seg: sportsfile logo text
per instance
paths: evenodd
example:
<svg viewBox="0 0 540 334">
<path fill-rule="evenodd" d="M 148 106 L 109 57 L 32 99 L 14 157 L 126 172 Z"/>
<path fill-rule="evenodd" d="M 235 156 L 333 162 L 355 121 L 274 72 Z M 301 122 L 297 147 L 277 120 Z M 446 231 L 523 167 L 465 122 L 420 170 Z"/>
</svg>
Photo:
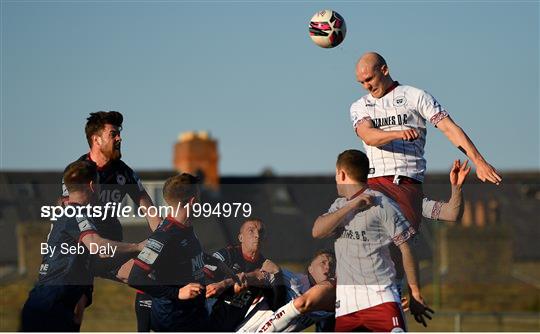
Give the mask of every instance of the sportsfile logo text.
<svg viewBox="0 0 540 334">
<path fill-rule="evenodd" d="M 248 203 L 235 202 L 231 203 L 198 203 L 188 204 L 178 203 L 176 207 L 170 206 L 159 206 L 139 207 L 135 209 L 131 206 L 120 203 L 109 202 L 104 205 L 94 205 L 88 204 L 85 206 L 41 206 L 41 218 L 46 218 L 52 221 L 56 221 L 62 217 L 72 218 L 84 216 L 104 221 L 109 218 L 159 217 L 166 217 L 170 215 L 177 216 L 181 208 L 187 209 L 187 217 L 202 217 L 207 218 L 211 216 L 228 218 L 231 217 L 242 217 L 247 218 L 251 216 L 252 210 L 252 205 Z"/>
</svg>

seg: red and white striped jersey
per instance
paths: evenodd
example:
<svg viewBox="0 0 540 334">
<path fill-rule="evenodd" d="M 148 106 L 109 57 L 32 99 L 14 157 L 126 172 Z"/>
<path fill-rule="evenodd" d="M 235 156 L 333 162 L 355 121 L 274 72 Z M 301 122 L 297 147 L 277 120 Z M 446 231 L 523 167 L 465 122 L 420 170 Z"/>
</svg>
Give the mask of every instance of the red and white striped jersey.
<svg viewBox="0 0 540 334">
<path fill-rule="evenodd" d="M 399 85 L 378 100 L 369 94 L 364 96 L 352 104 L 350 110 L 350 115 L 354 130 L 360 124 L 367 121 L 371 121 L 375 128 L 385 131 L 415 129 L 419 132 L 419 138 L 411 142 L 402 140 L 395 140 L 379 147 L 375 147 L 363 144 L 370 162 L 370 170 L 369 177 L 374 177 L 390 175 L 398 175 L 410 177 L 423 182 L 426 163 L 424 156 L 424 149 L 427 132 L 426 125 L 426 120 L 435 126 L 448 115 L 447 111 L 439 104 L 435 98 L 426 91 L 409 86 Z"/>
<path fill-rule="evenodd" d="M 352 211 L 343 220 L 335 235 L 336 273 L 337 282 L 336 293 L 336 317 L 391 301 L 399 302 L 399 296 L 395 284 L 395 267 L 390 255 L 389 244 L 399 245 L 409 239 L 415 232 L 408 222 L 400 212 L 396 203 L 379 192 L 368 189 L 364 193 L 373 196 L 374 205 L 364 211 Z M 335 212 L 347 204 L 347 199 L 342 197 L 337 199 L 330 208 L 328 213 Z"/>
</svg>

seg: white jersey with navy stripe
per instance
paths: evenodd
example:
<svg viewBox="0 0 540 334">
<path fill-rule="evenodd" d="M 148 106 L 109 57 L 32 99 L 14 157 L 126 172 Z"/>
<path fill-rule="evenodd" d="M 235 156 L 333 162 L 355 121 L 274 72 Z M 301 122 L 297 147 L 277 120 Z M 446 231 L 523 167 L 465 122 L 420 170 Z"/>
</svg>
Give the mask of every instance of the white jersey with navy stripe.
<svg viewBox="0 0 540 334">
<path fill-rule="evenodd" d="M 352 104 L 350 110 L 350 115 L 354 130 L 360 124 L 366 121 L 372 121 L 374 127 L 384 131 L 405 130 L 409 128 L 416 129 L 419 133 L 419 138 L 411 142 L 402 140 L 395 140 L 379 147 L 370 146 L 364 143 L 364 147 L 370 162 L 370 172 L 369 177 L 374 177 L 390 175 L 398 175 L 410 177 L 423 182 L 426 163 L 424 156 L 424 149 L 427 131 L 426 126 L 426 120 L 436 127 L 438 122 L 448 116 L 447 112 L 437 101 L 434 97 L 425 91 L 409 86 L 399 85 L 380 99 L 375 98 L 369 94 L 364 96 Z"/>
<path fill-rule="evenodd" d="M 387 302 L 399 302 L 399 297 L 395 285 L 395 269 L 388 246 L 392 243 L 398 246 L 409 239 L 415 232 L 408 222 L 400 212 L 396 203 L 379 192 L 367 188 L 365 193 L 372 196 L 374 205 L 364 211 L 353 211 L 346 216 L 340 226 L 336 231 L 336 238 L 335 242 L 337 287 L 336 292 L 336 317 L 344 315 Z M 329 209 L 328 213 L 335 212 L 347 204 L 347 198 L 338 198 Z"/>
</svg>

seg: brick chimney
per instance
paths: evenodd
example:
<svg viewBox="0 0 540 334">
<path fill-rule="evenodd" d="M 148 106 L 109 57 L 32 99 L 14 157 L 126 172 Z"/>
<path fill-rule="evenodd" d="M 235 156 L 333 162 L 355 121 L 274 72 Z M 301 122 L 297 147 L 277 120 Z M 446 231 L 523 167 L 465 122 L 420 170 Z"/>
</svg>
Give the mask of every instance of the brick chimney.
<svg viewBox="0 0 540 334">
<path fill-rule="evenodd" d="M 209 133 L 204 131 L 195 132 L 192 131 L 179 134 L 178 140 L 174 146 L 173 159 L 173 166 L 176 171 L 189 173 L 201 177 L 204 184 L 214 189 L 219 188 L 219 174 L 218 167 L 219 157 L 217 145 L 217 141 L 210 137 Z"/>
</svg>

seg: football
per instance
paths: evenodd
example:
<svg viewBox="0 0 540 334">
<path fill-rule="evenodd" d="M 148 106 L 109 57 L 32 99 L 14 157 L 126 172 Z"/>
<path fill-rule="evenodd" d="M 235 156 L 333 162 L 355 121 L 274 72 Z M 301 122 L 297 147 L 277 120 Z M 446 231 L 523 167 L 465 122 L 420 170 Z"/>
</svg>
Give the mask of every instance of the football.
<svg viewBox="0 0 540 334">
<path fill-rule="evenodd" d="M 344 40 L 346 33 L 346 26 L 345 21 L 339 13 L 329 9 L 325 9 L 317 12 L 311 19 L 309 26 L 309 33 L 312 40 L 316 45 L 325 48 L 332 48 L 338 46 Z"/>
</svg>

